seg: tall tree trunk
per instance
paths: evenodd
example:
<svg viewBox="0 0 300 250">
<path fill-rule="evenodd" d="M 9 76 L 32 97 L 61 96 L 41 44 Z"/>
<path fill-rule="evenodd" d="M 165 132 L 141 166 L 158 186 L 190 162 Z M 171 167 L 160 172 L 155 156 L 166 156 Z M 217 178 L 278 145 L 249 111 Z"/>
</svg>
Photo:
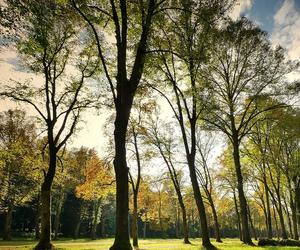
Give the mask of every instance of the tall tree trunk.
<svg viewBox="0 0 300 250">
<path fill-rule="evenodd" d="M 180 127 L 182 133 L 182 137 L 185 149 L 186 158 L 188 163 L 190 179 L 192 184 L 193 192 L 200 219 L 202 237 L 202 247 L 205 249 L 214 249 L 215 247 L 211 244 L 210 240 L 205 208 L 200 189 L 197 177 L 196 170 L 195 162 L 196 152 L 196 128 L 198 116 L 197 113 L 197 107 L 196 94 L 195 81 L 194 76 L 190 75 L 191 81 L 191 85 L 193 90 L 192 103 L 192 110 L 185 110 L 191 113 L 191 116 L 189 117 L 190 133 L 190 144 L 189 142 L 184 121 L 183 114 L 183 110 L 180 99 L 180 95 L 178 92 L 178 86 L 176 86 L 176 82 L 172 81 L 174 91 L 176 95 L 176 99 L 179 115 L 176 114 Z M 190 65 L 190 72 L 194 72 L 193 71 L 194 66 L 191 60 Z"/>
<path fill-rule="evenodd" d="M 192 184 L 194 195 L 194 196 L 198 210 L 199 215 L 200 219 L 202 238 L 202 243 L 203 247 L 208 249 L 213 248 L 214 248 L 210 241 L 206 215 L 204 204 L 200 190 L 198 182 L 195 168 L 194 163 L 194 157 L 188 157 L 189 159 L 189 165 L 190 177 Z"/>
<path fill-rule="evenodd" d="M 116 177 L 116 227 L 115 240 L 113 245 L 109 250 L 131 250 L 132 248 L 130 243 L 128 223 L 129 198 L 128 193 L 129 189 L 128 184 L 128 170 L 126 158 L 126 136 L 130 112 L 132 105 L 133 97 L 133 93 L 129 92 L 129 86 L 123 86 L 123 94 L 117 98 L 116 105 L 115 132 L 114 130 L 115 151 L 114 166 Z"/>
<path fill-rule="evenodd" d="M 3 235 L 3 240 L 10 241 L 12 239 L 11 236 L 11 229 L 12 221 L 13 205 L 11 204 L 9 204 L 8 208 L 5 214 L 5 219 Z"/>
<path fill-rule="evenodd" d="M 220 234 L 220 228 L 218 220 L 217 212 L 215 207 L 214 202 L 212 198 L 210 193 L 208 192 L 207 191 L 207 196 L 211 207 L 212 209 L 212 213 L 214 221 L 215 232 L 216 242 L 220 242 L 220 243 L 222 242 Z"/>
<path fill-rule="evenodd" d="M 210 241 L 209 236 L 209 234 L 207 224 L 206 214 L 204 205 L 203 201 L 198 182 L 194 163 L 194 159 L 191 159 L 191 157 L 189 157 L 189 164 L 190 176 L 194 193 L 194 196 L 198 210 L 200 219 L 202 238 L 202 244 L 204 248 L 213 248 L 213 246 Z"/>
<path fill-rule="evenodd" d="M 239 237 L 242 242 L 242 235 L 241 228 L 240 215 L 239 211 L 236 197 L 235 190 L 233 190 L 234 202 L 237 219 L 237 221 L 239 236 Z"/>
<path fill-rule="evenodd" d="M 293 234 L 292 224 L 290 216 L 288 203 L 285 197 L 283 197 L 284 206 L 283 207 L 283 211 L 285 212 L 287 221 L 288 222 L 289 232 L 289 237 L 292 238 L 294 237 Z"/>
<path fill-rule="evenodd" d="M 61 190 L 61 194 L 59 196 L 59 200 L 57 205 L 55 217 L 54 224 L 54 239 L 58 239 L 58 235 L 60 222 L 60 217 L 63 204 L 64 200 L 64 196 L 65 196 L 63 192 Z"/>
<path fill-rule="evenodd" d="M 132 223 L 132 228 L 131 226 L 132 231 L 133 245 L 134 247 L 138 247 L 138 206 L 137 201 L 138 191 L 137 193 L 135 189 L 133 196 L 133 206 Z"/>
<path fill-rule="evenodd" d="M 145 22 L 142 26 L 142 29 L 137 47 L 131 74 L 129 81 L 127 77 L 127 45 L 128 33 L 127 35 L 128 22 L 127 17 L 128 17 L 126 1 L 120 1 L 120 10 L 122 18 L 122 28 L 119 34 L 117 30 L 119 23 L 117 11 L 113 14 L 113 18 L 116 24 L 117 52 L 117 85 L 116 90 L 117 94 L 114 100 L 116 113 L 114 134 L 115 150 L 114 167 L 116 179 L 116 230 L 114 243 L 110 250 L 131 250 L 132 248 L 130 243 L 128 223 L 128 212 L 129 208 L 128 191 L 128 168 L 126 158 L 126 136 L 129 118 L 134 96 L 143 73 L 146 56 L 147 41 L 148 42 L 153 15 L 156 7 L 156 1 L 149 0 Z M 114 4 L 111 4 L 113 8 Z"/>
<path fill-rule="evenodd" d="M 179 193 L 181 194 L 177 194 L 179 203 L 181 209 L 182 215 L 183 226 L 184 242 L 186 244 L 190 244 L 189 237 L 189 233 L 187 220 L 186 209 L 184 204 L 183 199 L 181 192 Z M 180 220 L 179 216 L 178 219 L 179 220 Z"/>
<path fill-rule="evenodd" d="M 296 211 L 297 223 L 299 226 L 300 222 L 300 184 L 299 182 L 295 180 L 295 194 L 294 192 L 295 198 L 294 196 Z"/>
<path fill-rule="evenodd" d="M 292 214 L 292 218 L 293 232 L 293 239 L 295 240 L 299 240 L 298 230 L 297 215 L 296 198 L 293 194 L 293 190 L 292 192 L 291 187 L 289 187 L 290 193 L 290 206 Z"/>
<path fill-rule="evenodd" d="M 250 211 L 250 207 L 248 205 L 248 212 L 249 220 L 250 224 L 254 239 L 257 240 L 257 236 L 254 225 L 251 215 Z"/>
<path fill-rule="evenodd" d="M 295 180 L 294 183 L 295 187 L 294 198 L 295 204 L 294 206 L 296 218 L 295 218 L 292 220 L 296 219 L 295 222 L 297 229 L 300 224 L 300 185 L 299 181 Z M 299 233 L 295 236 L 298 237 L 297 240 L 299 240 L 299 239 Z"/>
<path fill-rule="evenodd" d="M 276 235 L 278 239 L 280 238 L 279 229 L 277 219 L 275 205 L 273 205 L 273 214 L 275 223 L 276 231 Z"/>
<path fill-rule="evenodd" d="M 248 222 L 247 203 L 244 192 L 243 185 L 243 178 L 241 168 L 239 149 L 239 144 L 237 135 L 233 135 L 233 155 L 235 166 L 237 180 L 237 184 L 238 194 L 240 206 L 241 221 L 242 237 L 242 241 L 246 244 L 253 245 L 251 238 L 250 233 Z"/>
<path fill-rule="evenodd" d="M 138 197 L 140 184 L 141 178 L 141 163 L 139 150 L 137 136 L 138 138 L 138 134 L 136 133 L 134 125 L 132 127 L 132 131 L 133 135 L 135 152 L 136 159 L 138 171 L 137 172 L 137 179 L 135 184 L 134 181 L 130 173 L 129 174 L 131 181 L 133 192 L 133 206 L 132 225 L 132 230 L 133 246 L 138 249 Z"/>
<path fill-rule="evenodd" d="M 270 203 L 269 190 L 267 182 L 266 176 L 264 173 L 263 179 L 264 187 L 266 202 L 266 212 L 267 230 L 267 236 L 270 240 L 271 239 L 273 238 L 272 225 L 272 219 L 271 214 Z"/>
<path fill-rule="evenodd" d="M 36 247 L 34 248 L 37 250 L 44 250 L 53 249 L 53 245 L 51 243 L 51 191 L 52 183 L 54 178 L 56 167 L 56 149 L 54 145 L 49 141 L 49 166 L 48 171 L 45 175 L 44 178 L 44 182 L 42 183 L 41 190 L 41 230 L 40 239 Z"/>
<path fill-rule="evenodd" d="M 285 225 L 284 218 L 282 208 L 282 204 L 280 204 L 282 203 L 278 204 L 277 212 L 279 217 L 279 220 L 281 228 L 281 236 L 283 239 L 287 239 L 287 237 L 288 239 L 286 230 Z"/>
<path fill-rule="evenodd" d="M 177 204 L 176 206 L 176 212 L 175 227 L 175 234 L 177 239 L 181 238 L 180 237 L 180 214 L 179 210 L 180 210 Z"/>
<path fill-rule="evenodd" d="M 51 217 L 50 219 L 51 213 L 51 188 L 46 184 L 48 183 L 44 182 L 41 189 L 41 230 L 40 239 L 38 244 L 35 249 L 38 250 L 45 250 L 52 249 L 51 238 Z"/>
</svg>

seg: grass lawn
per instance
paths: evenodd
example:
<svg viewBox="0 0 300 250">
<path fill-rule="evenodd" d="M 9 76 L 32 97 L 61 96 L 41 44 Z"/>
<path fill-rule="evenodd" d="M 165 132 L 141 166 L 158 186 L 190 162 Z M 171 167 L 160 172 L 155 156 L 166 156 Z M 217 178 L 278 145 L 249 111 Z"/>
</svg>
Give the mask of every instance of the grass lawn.
<svg viewBox="0 0 300 250">
<path fill-rule="evenodd" d="M 193 250 L 200 249 L 200 239 L 191 239 L 192 245 L 183 245 L 182 240 L 174 239 L 149 239 L 147 240 L 140 240 L 139 242 L 140 250 L 146 250 L 150 249 L 155 250 Z M 63 240 L 53 241 L 56 248 L 54 249 L 63 250 L 108 250 L 113 243 L 113 239 L 102 239 L 93 241 L 89 239 L 79 239 L 77 240 L 65 239 Z M 291 250 L 300 249 L 299 247 L 252 247 L 244 245 L 237 239 L 225 239 L 223 243 L 217 243 L 213 242 L 216 247 L 221 250 L 237 250 L 241 249 L 246 250 L 279 250 L 277 249 Z M 31 240 L 17 240 L 13 241 L 0 241 L 0 250 L 11 250 L 16 249 L 20 250 L 27 249 L 25 250 L 32 249 L 36 242 Z"/>
</svg>

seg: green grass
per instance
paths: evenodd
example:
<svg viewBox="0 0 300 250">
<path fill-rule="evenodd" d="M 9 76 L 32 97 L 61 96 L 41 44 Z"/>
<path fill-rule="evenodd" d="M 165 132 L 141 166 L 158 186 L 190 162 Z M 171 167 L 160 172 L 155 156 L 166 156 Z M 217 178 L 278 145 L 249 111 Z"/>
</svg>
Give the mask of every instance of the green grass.
<svg viewBox="0 0 300 250">
<path fill-rule="evenodd" d="M 139 242 L 140 250 L 171 250 L 199 250 L 200 248 L 201 239 L 191 239 L 192 245 L 186 245 L 182 243 L 182 240 L 174 239 L 148 239 L 146 240 L 140 240 Z M 103 239 L 99 240 L 81 239 L 76 240 L 66 239 L 54 241 L 55 249 L 62 250 L 107 250 L 113 244 L 113 239 Z M 288 250 L 293 250 L 300 249 L 299 247 L 252 247 L 242 244 L 239 240 L 235 239 L 225 239 L 223 243 L 218 243 L 212 242 L 216 247 L 221 250 L 237 250 L 241 249 L 246 250 L 277 250 L 281 249 Z M 14 250 L 12 249 L 22 250 L 26 249 L 27 250 L 32 249 L 36 243 L 36 241 L 28 240 L 16 240 L 12 241 L 0 241 L 0 250 Z"/>
</svg>

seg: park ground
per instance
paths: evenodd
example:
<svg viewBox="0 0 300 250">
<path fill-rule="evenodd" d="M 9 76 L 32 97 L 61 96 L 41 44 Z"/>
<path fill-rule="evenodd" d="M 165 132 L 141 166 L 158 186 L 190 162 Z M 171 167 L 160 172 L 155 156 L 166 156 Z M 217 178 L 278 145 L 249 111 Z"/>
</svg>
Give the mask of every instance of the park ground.
<svg viewBox="0 0 300 250">
<path fill-rule="evenodd" d="M 186 245 L 182 243 L 182 240 L 176 239 L 148 239 L 146 240 L 139 240 L 139 250 L 171 250 L 199 250 L 200 248 L 201 239 L 191 239 L 192 245 Z M 55 249 L 60 250 L 107 250 L 113 244 L 113 239 L 102 239 L 98 240 L 80 239 L 76 240 L 68 239 L 64 239 L 60 240 L 54 241 Z M 277 250 L 281 249 L 288 250 L 293 250 L 300 249 L 299 247 L 257 247 L 259 246 L 251 247 L 243 244 L 237 239 L 225 239 L 223 243 L 213 243 L 219 250 L 237 250 L 241 249 L 246 250 Z M 4 241 L 0 241 L 0 250 L 11 250 L 15 249 L 20 250 L 27 249 L 32 249 L 36 243 L 36 241 L 28 240 L 24 240 Z"/>
</svg>

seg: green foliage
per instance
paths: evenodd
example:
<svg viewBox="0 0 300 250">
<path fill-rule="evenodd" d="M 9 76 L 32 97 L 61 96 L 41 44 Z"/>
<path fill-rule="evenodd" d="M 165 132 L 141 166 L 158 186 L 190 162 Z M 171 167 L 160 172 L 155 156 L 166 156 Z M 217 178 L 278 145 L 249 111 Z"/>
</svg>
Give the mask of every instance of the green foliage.
<svg viewBox="0 0 300 250">
<path fill-rule="evenodd" d="M 0 178 L 1 184 L 0 197 L 0 206 L 1 210 L 5 210 L 9 207 L 13 207 L 22 205 L 31 200 L 37 192 L 37 185 L 40 180 L 40 169 L 41 165 L 38 153 L 35 124 L 29 120 L 24 111 L 18 110 L 9 110 L 0 114 Z"/>
</svg>

